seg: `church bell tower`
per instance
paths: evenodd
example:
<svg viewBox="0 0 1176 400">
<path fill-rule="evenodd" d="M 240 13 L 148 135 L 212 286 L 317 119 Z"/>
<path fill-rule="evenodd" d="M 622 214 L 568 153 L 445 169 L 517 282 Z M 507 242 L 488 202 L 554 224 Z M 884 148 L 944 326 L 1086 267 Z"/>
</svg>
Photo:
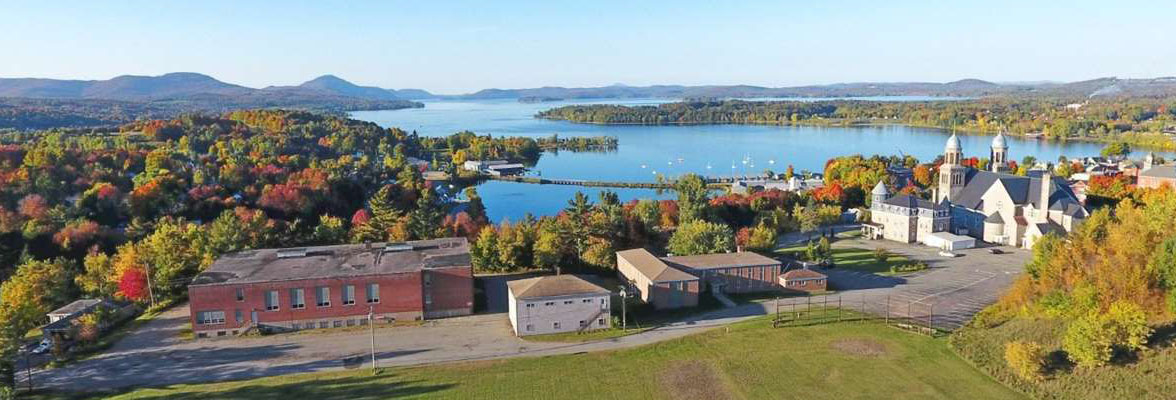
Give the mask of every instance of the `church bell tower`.
<svg viewBox="0 0 1176 400">
<path fill-rule="evenodd" d="M 945 199 L 950 202 L 954 202 L 960 190 L 964 187 L 966 170 L 961 164 L 963 156 L 962 146 L 957 136 L 954 133 L 948 140 L 945 147 L 944 160 L 943 164 L 939 168 L 939 180 L 936 201 L 941 202 Z"/>
</svg>

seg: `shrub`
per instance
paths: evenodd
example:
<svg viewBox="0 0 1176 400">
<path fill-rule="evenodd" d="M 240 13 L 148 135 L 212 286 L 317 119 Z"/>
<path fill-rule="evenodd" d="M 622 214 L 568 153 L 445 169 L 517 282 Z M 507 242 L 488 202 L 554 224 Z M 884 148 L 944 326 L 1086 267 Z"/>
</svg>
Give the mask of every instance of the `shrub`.
<svg viewBox="0 0 1176 400">
<path fill-rule="evenodd" d="M 1067 329 L 1063 338 L 1063 347 L 1070 359 L 1080 366 L 1090 368 L 1104 365 L 1110 360 L 1112 353 L 1112 343 L 1109 326 L 1097 312 L 1090 312 L 1073 322 Z"/>
<path fill-rule="evenodd" d="M 1027 381 L 1036 382 L 1043 380 L 1044 376 L 1043 371 L 1046 364 L 1046 354 L 1041 345 L 1035 342 L 1017 340 L 1006 344 L 1004 356 L 1007 364 L 1017 376 Z"/>
<path fill-rule="evenodd" d="M 890 274 L 898 273 L 915 272 L 923 270 L 927 268 L 926 264 L 922 262 L 911 262 L 904 264 L 890 267 Z"/>
<path fill-rule="evenodd" d="M 1143 309 L 1135 303 L 1119 300 L 1112 304 L 1108 312 L 1104 317 L 1110 331 L 1110 338 L 1113 346 L 1119 346 L 1129 351 L 1142 350 L 1145 346 L 1152 331 L 1148 325 L 1146 315 Z"/>
<path fill-rule="evenodd" d="M 880 263 L 885 263 L 889 259 L 890 255 L 886 249 L 882 248 L 876 248 L 873 253 L 873 256 L 876 261 Z"/>
</svg>

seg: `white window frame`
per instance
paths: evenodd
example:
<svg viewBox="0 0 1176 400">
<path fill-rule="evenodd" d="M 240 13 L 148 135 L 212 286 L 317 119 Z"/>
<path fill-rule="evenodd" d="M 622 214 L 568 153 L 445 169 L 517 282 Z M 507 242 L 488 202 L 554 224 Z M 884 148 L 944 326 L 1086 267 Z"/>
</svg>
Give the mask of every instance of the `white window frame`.
<svg viewBox="0 0 1176 400">
<path fill-rule="evenodd" d="M 380 303 L 379 283 L 369 283 L 365 285 L 366 299 L 367 304 L 376 304 Z"/>
<path fill-rule="evenodd" d="M 316 304 L 317 307 L 331 307 L 330 292 L 330 287 L 326 286 L 320 286 L 315 288 Z"/>
<path fill-rule="evenodd" d="M 266 299 L 265 308 L 266 312 L 271 312 L 280 310 L 280 295 L 277 290 L 269 290 L 265 292 Z"/>
<path fill-rule="evenodd" d="M 355 305 L 355 285 L 344 285 L 342 293 L 342 304 L 345 306 Z"/>
<path fill-rule="evenodd" d="M 296 310 L 301 309 L 305 309 L 306 305 L 305 298 L 305 292 L 304 288 L 291 288 L 290 291 L 290 300 L 291 308 Z M 301 298 L 301 301 L 298 299 Z"/>
</svg>

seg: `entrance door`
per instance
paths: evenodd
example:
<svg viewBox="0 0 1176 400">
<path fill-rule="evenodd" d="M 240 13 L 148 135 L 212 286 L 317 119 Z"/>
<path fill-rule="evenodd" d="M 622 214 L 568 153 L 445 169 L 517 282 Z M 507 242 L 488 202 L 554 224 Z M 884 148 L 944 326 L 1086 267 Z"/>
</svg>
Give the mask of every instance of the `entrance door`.
<svg viewBox="0 0 1176 400">
<path fill-rule="evenodd" d="M 258 313 L 256 310 L 252 310 L 250 315 L 251 321 L 251 326 L 257 326 L 258 324 Z"/>
</svg>

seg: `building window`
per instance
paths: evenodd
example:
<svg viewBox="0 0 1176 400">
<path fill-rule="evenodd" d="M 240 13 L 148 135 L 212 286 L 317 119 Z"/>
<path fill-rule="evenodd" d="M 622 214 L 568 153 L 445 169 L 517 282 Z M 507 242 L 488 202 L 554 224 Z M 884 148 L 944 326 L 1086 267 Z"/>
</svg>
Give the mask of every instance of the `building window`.
<svg viewBox="0 0 1176 400">
<path fill-rule="evenodd" d="M 534 303 L 527 303 L 526 306 L 526 308 L 533 308 L 537 305 Z"/>
<path fill-rule="evenodd" d="M 424 286 L 427 287 L 431 286 L 431 274 L 430 274 L 425 273 L 423 277 Z"/>
<path fill-rule="evenodd" d="M 236 311 L 235 309 L 235 319 L 237 324 L 239 325 L 243 323 L 244 322 L 243 318 L 243 314 L 241 310 L 237 309 Z"/>
<path fill-rule="evenodd" d="M 370 304 L 380 302 L 379 285 L 375 283 L 369 283 L 366 288 L 367 294 L 366 301 Z"/>
<path fill-rule="evenodd" d="M 333 327 L 338 328 L 343 326 L 343 325 L 342 321 L 338 320 L 334 321 L 333 322 Z"/>
<path fill-rule="evenodd" d="M 197 325 L 213 325 L 224 324 L 225 320 L 225 315 L 223 311 L 205 311 L 197 313 Z"/>
<path fill-rule="evenodd" d="M 554 306 L 555 304 L 555 302 L 545 302 L 544 306 Z"/>
<path fill-rule="evenodd" d="M 583 298 L 582 303 L 590 303 L 593 301 L 590 299 L 584 299 Z"/>
<path fill-rule="evenodd" d="M 534 330 L 534 326 L 532 324 L 528 324 L 527 326 L 526 324 L 526 331 L 532 331 Z"/>
<path fill-rule="evenodd" d="M 305 302 L 304 289 L 298 288 L 290 289 L 290 300 L 292 309 L 301 309 L 305 308 Z"/>
<path fill-rule="evenodd" d="M 570 300 L 566 300 L 562 303 L 565 305 L 570 305 L 574 303 L 575 302 Z"/>
<path fill-rule="evenodd" d="M 277 290 L 266 291 L 265 303 L 265 307 L 266 311 L 275 311 L 279 309 L 279 298 Z"/>
<path fill-rule="evenodd" d="M 601 318 L 599 319 L 598 320 L 598 325 L 600 326 L 604 326 L 605 324 L 605 319 Z"/>
<path fill-rule="evenodd" d="M 560 322 L 554 322 L 553 325 L 553 329 L 560 329 Z"/>
<path fill-rule="evenodd" d="M 587 322 L 583 320 L 580 320 L 579 323 L 581 328 L 585 327 L 587 326 Z"/>
<path fill-rule="evenodd" d="M 356 324 L 354 319 L 348 319 L 350 320 L 346 320 L 346 326 L 351 327 L 355 325 Z"/>
<path fill-rule="evenodd" d="M 293 323 L 292 322 L 291 327 L 293 330 L 300 330 L 301 328 L 301 324 L 297 323 Z"/>
<path fill-rule="evenodd" d="M 316 287 L 316 305 L 319 307 L 328 307 L 331 305 L 330 298 L 330 292 L 329 287 Z"/>
<path fill-rule="evenodd" d="M 236 301 L 240 302 L 244 301 L 245 297 L 243 288 L 237 288 L 236 291 Z"/>
<path fill-rule="evenodd" d="M 320 329 L 325 329 L 329 327 L 329 323 L 326 321 L 320 321 L 319 324 L 318 323 Z"/>
<path fill-rule="evenodd" d="M 343 305 L 355 305 L 355 285 L 344 285 L 343 290 L 342 301 Z"/>
<path fill-rule="evenodd" d="M 426 291 L 424 294 L 424 303 L 427 304 L 431 304 L 432 302 L 431 296 L 431 292 Z"/>
</svg>

